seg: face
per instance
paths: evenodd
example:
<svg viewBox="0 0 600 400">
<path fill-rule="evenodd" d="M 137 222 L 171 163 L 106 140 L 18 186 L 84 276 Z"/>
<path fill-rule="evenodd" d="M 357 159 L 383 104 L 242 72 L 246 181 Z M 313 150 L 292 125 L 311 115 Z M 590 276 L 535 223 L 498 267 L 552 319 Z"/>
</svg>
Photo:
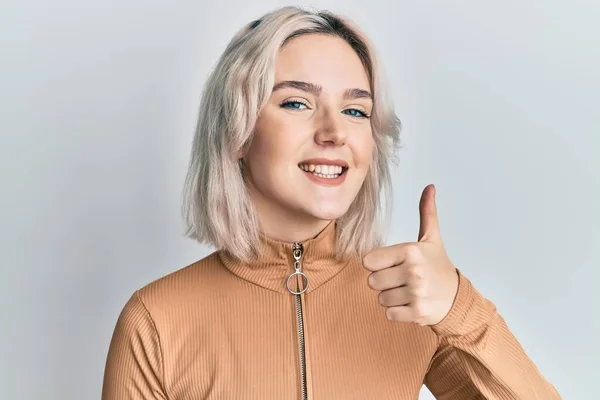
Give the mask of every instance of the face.
<svg viewBox="0 0 600 400">
<path fill-rule="evenodd" d="M 268 102 L 260 112 L 251 144 L 244 156 L 244 160 L 251 196 L 263 224 L 275 224 L 292 221 L 307 223 L 337 219 L 345 213 L 355 198 L 365 179 L 372 158 L 373 142 L 370 118 L 373 106 L 369 81 L 361 61 L 350 45 L 340 38 L 321 34 L 305 34 L 290 40 L 280 51 L 276 60 L 275 85 Z"/>
</svg>

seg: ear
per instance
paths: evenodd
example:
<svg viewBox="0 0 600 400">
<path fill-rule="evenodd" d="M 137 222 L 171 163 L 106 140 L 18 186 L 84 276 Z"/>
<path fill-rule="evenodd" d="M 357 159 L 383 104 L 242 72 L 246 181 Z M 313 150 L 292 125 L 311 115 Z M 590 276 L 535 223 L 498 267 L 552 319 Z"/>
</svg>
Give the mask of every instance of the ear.
<svg viewBox="0 0 600 400">
<path fill-rule="evenodd" d="M 237 151 L 236 155 L 236 159 L 239 160 L 244 158 L 246 154 L 247 150 L 247 146 L 243 146 L 239 151 Z"/>
<path fill-rule="evenodd" d="M 242 146 L 237 152 L 236 154 L 236 158 L 239 160 L 240 159 L 244 159 L 246 156 L 247 152 L 248 152 L 251 145 L 252 138 L 253 136 L 251 136 Z M 251 134 L 253 135 L 255 133 Z"/>
<path fill-rule="evenodd" d="M 252 139 L 254 136 L 256 128 L 256 126 L 255 126 L 252 131 L 251 135 L 250 136 L 238 151 L 236 154 L 236 158 L 239 163 L 239 160 L 245 161 L 245 158 L 248 151 L 251 145 Z"/>
<path fill-rule="evenodd" d="M 237 163 L 240 169 L 243 169 L 245 163 L 246 149 L 244 149 L 246 148 L 242 149 L 236 153 L 236 157 Z"/>
</svg>

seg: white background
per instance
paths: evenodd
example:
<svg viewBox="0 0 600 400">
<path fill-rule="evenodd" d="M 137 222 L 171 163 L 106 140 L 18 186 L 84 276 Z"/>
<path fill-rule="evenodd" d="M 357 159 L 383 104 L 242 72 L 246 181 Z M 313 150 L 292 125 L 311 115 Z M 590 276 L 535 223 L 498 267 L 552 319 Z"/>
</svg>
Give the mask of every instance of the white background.
<svg viewBox="0 0 600 400">
<path fill-rule="evenodd" d="M 284 3 L 276 1 L 232 1 L 54 0 L 4 0 L 0 5 L 0 267 L 0 388 L 5 399 L 99 399 L 106 354 L 118 313 L 133 291 L 153 280 L 193 262 L 213 250 L 183 238 L 180 200 L 200 94 L 206 75 L 236 30 L 247 22 Z M 599 166 L 600 6 L 595 1 L 389 1 L 323 1 L 306 4 L 339 12 L 355 18 L 371 36 L 381 54 L 398 112 L 404 124 L 404 147 L 394 171 L 395 210 L 388 243 L 417 240 L 418 202 L 423 187 L 435 183 L 442 232 L 451 259 L 496 305 L 532 359 L 566 399 L 600 399 L 600 336 L 598 283 L 600 264 Z M 432 398 L 424 388 L 422 399 Z"/>
</svg>

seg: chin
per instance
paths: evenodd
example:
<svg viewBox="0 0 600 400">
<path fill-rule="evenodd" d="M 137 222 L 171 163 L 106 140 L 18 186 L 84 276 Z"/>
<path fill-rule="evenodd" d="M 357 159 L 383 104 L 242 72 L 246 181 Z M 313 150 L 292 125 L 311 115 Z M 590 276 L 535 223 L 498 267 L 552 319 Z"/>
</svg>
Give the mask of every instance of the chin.
<svg viewBox="0 0 600 400">
<path fill-rule="evenodd" d="M 335 220 L 343 216 L 348 210 L 349 206 L 343 206 L 338 203 L 324 206 L 326 205 L 321 205 L 316 207 L 312 207 L 308 210 L 306 210 L 307 213 L 315 218 L 323 220 Z"/>
</svg>

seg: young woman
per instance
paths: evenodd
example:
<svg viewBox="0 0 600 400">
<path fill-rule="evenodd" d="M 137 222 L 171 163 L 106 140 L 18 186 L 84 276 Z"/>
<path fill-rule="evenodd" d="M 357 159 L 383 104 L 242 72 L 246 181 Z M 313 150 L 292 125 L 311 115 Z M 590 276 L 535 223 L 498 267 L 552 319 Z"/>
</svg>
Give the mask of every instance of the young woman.
<svg viewBox="0 0 600 400">
<path fill-rule="evenodd" d="M 232 40 L 209 78 L 203 96 L 185 191 L 185 205 L 190 237 L 218 248 L 211 255 L 137 290 L 122 310 L 110 346 L 103 385 L 103 399 L 416 399 L 424 383 L 438 399 L 556 399 L 561 398 L 532 363 L 490 301 L 483 297 L 449 260 L 441 238 L 432 184 L 426 187 L 421 198 L 419 241 L 380 248 L 381 192 L 389 188 L 388 162 L 399 139 L 399 122 L 385 96 L 373 49 L 359 29 L 347 20 L 333 14 L 286 7 L 270 13 L 244 27 Z"/>
</svg>

